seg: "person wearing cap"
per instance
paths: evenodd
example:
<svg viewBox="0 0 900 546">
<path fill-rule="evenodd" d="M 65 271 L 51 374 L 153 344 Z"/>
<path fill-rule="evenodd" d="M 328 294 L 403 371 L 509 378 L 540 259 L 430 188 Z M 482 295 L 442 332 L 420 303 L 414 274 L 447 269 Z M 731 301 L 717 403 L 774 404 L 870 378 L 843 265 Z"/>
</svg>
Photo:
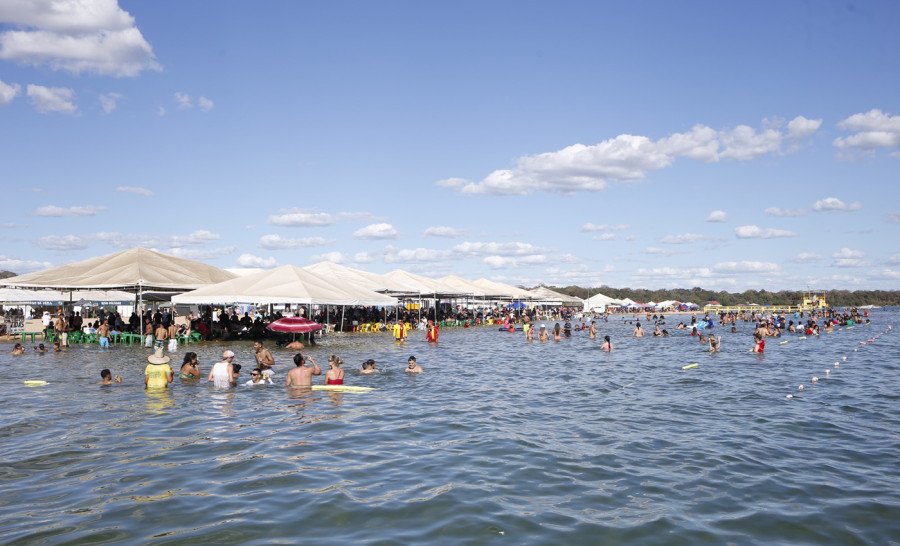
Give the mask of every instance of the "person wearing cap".
<svg viewBox="0 0 900 546">
<path fill-rule="evenodd" d="M 154 354 L 148 357 L 148 364 L 145 369 L 144 376 L 145 389 L 152 389 L 167 388 L 174 378 L 174 372 L 169 364 L 170 358 L 162 353 L 164 348 L 160 347 L 155 350 Z"/>
<path fill-rule="evenodd" d="M 417 363 L 415 356 L 410 356 L 408 360 L 408 366 L 405 371 L 408 373 L 420 373 L 424 371 Z"/>
<path fill-rule="evenodd" d="M 235 353 L 230 350 L 225 350 L 222 355 L 222 360 L 214 364 L 208 377 L 208 381 L 214 382 L 215 388 L 231 388 L 234 375 L 233 361 L 235 357 Z"/>
<path fill-rule="evenodd" d="M 546 328 L 546 324 L 541 324 L 539 334 L 539 340 L 540 342 L 544 342 L 548 341 L 549 337 L 549 334 Z"/>
</svg>

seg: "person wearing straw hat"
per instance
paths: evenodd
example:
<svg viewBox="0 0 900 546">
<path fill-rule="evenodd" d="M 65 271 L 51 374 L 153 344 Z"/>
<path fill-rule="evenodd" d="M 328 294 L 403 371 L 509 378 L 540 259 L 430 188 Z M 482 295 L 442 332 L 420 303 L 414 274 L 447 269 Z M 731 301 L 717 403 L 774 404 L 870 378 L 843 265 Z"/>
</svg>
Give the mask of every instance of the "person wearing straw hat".
<svg viewBox="0 0 900 546">
<path fill-rule="evenodd" d="M 164 356 L 162 347 L 157 347 L 153 355 L 148 357 L 148 364 L 145 369 L 144 375 L 145 389 L 152 389 L 167 388 L 174 378 L 174 373 L 169 363 L 170 359 L 168 356 Z"/>
</svg>

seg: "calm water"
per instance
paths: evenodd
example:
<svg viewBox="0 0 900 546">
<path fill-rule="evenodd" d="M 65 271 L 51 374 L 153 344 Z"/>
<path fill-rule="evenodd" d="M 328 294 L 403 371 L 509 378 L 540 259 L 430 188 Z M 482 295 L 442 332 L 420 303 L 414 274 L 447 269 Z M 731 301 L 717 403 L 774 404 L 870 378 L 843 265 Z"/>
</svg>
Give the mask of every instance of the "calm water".
<svg viewBox="0 0 900 546">
<path fill-rule="evenodd" d="M 148 543 L 481 544 L 897 544 L 900 537 L 900 312 L 875 310 L 870 325 L 782 344 L 770 339 L 765 356 L 750 355 L 750 326 L 741 324 L 739 335 L 723 332 L 723 352 L 712 357 L 668 319 L 673 338 L 629 339 L 631 327 L 617 318 L 601 326 L 601 335 L 612 334 L 615 350 L 607 355 L 581 331 L 560 342 L 525 344 L 523 333 L 507 334 L 493 328 L 444 330 L 439 347 L 428 346 L 421 331 L 399 348 L 386 335 L 364 334 L 332 338 L 310 352 L 323 364 L 332 351 L 345 358 L 348 384 L 376 386 L 370 394 L 289 392 L 281 386 L 218 392 L 203 384 L 176 384 L 170 392 L 150 395 L 141 388 L 147 349 L 73 347 L 66 353 L 12 357 L 4 344 L 0 361 L 5 379 L 0 385 L 0 541 L 42 544 L 124 542 Z M 204 373 L 227 345 L 195 345 Z M 105 389 L 95 384 L 104 366 L 125 376 L 125 384 Z M 253 358 L 250 344 L 230 344 L 247 376 Z M 353 371 L 367 357 L 376 358 L 382 374 L 362 377 Z M 412 353 L 426 370 L 421 377 L 409 377 L 401 370 Z M 292 353 L 274 350 L 282 380 Z M 22 379 L 47 379 L 45 387 L 24 388 Z M 683 371 L 680 367 L 696 362 L 699 368 Z"/>
</svg>

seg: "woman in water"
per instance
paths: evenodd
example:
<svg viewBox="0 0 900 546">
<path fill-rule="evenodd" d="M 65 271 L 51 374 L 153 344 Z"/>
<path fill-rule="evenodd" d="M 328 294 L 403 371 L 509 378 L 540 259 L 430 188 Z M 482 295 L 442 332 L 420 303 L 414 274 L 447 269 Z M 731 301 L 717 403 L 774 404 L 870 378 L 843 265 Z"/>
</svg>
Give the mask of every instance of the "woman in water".
<svg viewBox="0 0 900 546">
<path fill-rule="evenodd" d="M 765 342 L 761 334 L 758 332 L 754 334 L 755 344 L 751 352 L 758 353 L 763 353 L 765 346 Z"/>
<path fill-rule="evenodd" d="M 13 349 L 11 354 L 14 356 L 19 356 L 23 354 L 24 354 L 25 350 L 24 346 L 20 343 L 16 343 Z"/>
<path fill-rule="evenodd" d="M 559 323 L 556 323 L 554 327 L 553 334 L 555 342 L 556 341 L 560 341 L 561 339 L 561 328 Z"/>
<path fill-rule="evenodd" d="M 372 374 L 376 373 L 376 363 L 374 359 L 368 359 L 367 361 L 363 362 L 362 367 L 360 373 L 365 374 Z"/>
<path fill-rule="evenodd" d="M 612 348 L 610 337 L 611 336 L 608 335 L 604 336 L 604 342 L 601 348 L 602 348 L 603 351 L 609 352 L 613 349 Z"/>
<path fill-rule="evenodd" d="M 335 355 L 331 355 L 328 360 L 330 368 L 325 375 L 325 385 L 343 385 L 344 372 L 341 368 L 342 363 L 343 363 L 341 359 Z"/>
<path fill-rule="evenodd" d="M 198 358 L 196 352 L 187 352 L 184 356 L 183 363 L 180 369 L 179 378 L 183 380 L 193 381 L 194 380 L 199 380 L 201 376 L 198 364 Z"/>
</svg>

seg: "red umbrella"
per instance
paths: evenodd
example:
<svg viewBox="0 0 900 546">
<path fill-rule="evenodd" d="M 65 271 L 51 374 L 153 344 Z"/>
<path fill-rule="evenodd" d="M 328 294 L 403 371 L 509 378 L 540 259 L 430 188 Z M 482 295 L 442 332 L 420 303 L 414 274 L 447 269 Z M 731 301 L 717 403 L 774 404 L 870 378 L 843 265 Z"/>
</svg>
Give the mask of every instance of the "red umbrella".
<svg viewBox="0 0 900 546">
<path fill-rule="evenodd" d="M 302 317 L 286 317 L 275 320 L 266 327 L 271 331 L 289 333 L 306 333 L 321 330 L 323 326 L 315 321 Z"/>
</svg>

